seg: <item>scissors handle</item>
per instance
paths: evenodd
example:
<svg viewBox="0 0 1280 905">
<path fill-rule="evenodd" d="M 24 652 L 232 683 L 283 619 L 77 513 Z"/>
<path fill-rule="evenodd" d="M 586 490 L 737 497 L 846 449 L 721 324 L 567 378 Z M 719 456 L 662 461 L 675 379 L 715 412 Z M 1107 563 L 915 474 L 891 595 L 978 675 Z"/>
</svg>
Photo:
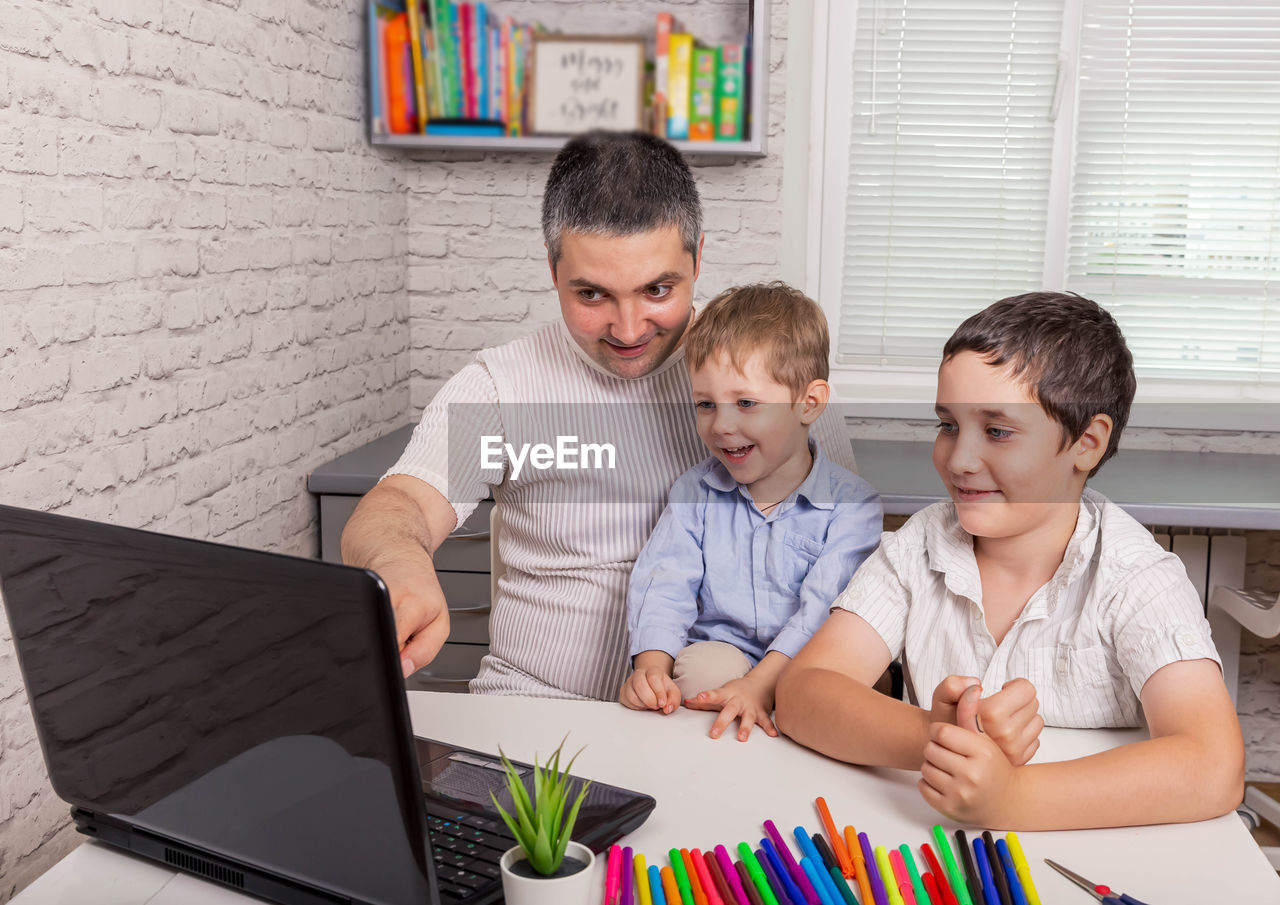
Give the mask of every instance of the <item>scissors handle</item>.
<svg viewBox="0 0 1280 905">
<path fill-rule="evenodd" d="M 1118 895 L 1111 895 L 1105 896 L 1100 900 L 1105 905 L 1146 905 L 1146 904 L 1127 894 L 1122 894 Z"/>
</svg>

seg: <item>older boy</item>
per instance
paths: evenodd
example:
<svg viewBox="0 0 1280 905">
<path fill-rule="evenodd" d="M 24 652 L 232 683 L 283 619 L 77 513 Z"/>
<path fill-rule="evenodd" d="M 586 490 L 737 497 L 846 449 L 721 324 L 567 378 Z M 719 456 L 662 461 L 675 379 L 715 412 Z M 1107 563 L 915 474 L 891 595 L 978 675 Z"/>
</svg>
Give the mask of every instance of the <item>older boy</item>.
<svg viewBox="0 0 1280 905">
<path fill-rule="evenodd" d="M 777 674 L 826 617 L 829 602 L 876 546 L 882 525 L 882 510 L 876 493 L 865 481 L 825 457 L 808 435 L 828 401 L 828 334 L 824 315 L 813 301 L 783 283 L 731 288 L 714 299 L 689 328 L 685 345 L 699 436 L 712 455 L 676 480 L 668 504 L 632 572 L 627 601 L 633 671 L 618 695 L 625 706 L 671 713 L 683 697 L 688 708 L 720 711 L 709 734 L 715 739 L 737 718 L 740 740 L 746 740 L 755 724 L 776 736 L 771 718 Z"/>
<path fill-rule="evenodd" d="M 1113 318 L 1093 302 L 1072 294 L 1042 292 L 1005 299 L 965 321 L 946 344 L 938 377 L 934 463 L 952 499 L 919 512 L 883 544 L 834 603 L 832 615 L 780 681 L 778 719 L 782 731 L 810 747 L 851 762 L 921 770 L 919 789 L 925 800 L 952 819 L 983 826 L 1052 829 L 1189 821 L 1218 816 L 1240 803 L 1243 778 L 1243 742 L 1200 603 L 1177 558 L 1160 549 L 1145 528 L 1084 483 L 1116 449 L 1136 389 L 1130 353 Z M 1151 739 L 1062 763 L 1030 764 L 1042 725 L 1100 727 L 1137 725 L 1144 714 Z M 917 707 L 872 693 L 868 685 L 895 656 L 903 660 Z"/>
</svg>

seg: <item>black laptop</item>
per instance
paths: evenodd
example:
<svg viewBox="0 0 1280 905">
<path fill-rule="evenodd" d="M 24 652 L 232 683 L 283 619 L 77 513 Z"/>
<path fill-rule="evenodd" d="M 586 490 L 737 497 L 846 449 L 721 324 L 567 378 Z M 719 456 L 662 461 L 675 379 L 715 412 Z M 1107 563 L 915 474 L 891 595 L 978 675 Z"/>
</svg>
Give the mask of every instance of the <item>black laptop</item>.
<svg viewBox="0 0 1280 905">
<path fill-rule="evenodd" d="M 412 735 L 387 589 L 376 575 L 365 570 L 0 506 L 0 587 L 50 779 L 83 834 L 272 902 L 407 905 L 493 902 L 502 896 L 497 860 L 512 843 L 489 798 L 491 788 L 510 811 L 499 763 L 491 756 Z M 656 802 L 648 796 L 593 782 L 573 836 L 598 851 L 644 822 Z"/>
</svg>

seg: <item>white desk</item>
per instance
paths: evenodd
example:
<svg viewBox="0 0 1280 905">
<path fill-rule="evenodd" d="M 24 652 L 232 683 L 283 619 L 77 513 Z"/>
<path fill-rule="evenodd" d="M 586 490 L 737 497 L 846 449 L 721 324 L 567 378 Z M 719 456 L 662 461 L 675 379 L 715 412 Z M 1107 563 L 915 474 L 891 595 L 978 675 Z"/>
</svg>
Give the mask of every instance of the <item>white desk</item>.
<svg viewBox="0 0 1280 905">
<path fill-rule="evenodd" d="M 586 744 L 574 772 L 652 794 L 659 804 L 646 823 L 625 840 L 654 864 L 672 847 L 703 848 L 746 841 L 757 848 L 764 818 L 772 819 L 785 835 L 798 823 L 813 833 L 822 829 L 812 802 L 825 795 L 839 827 L 850 822 L 869 834 L 873 844 L 910 844 L 917 853 L 935 821 L 955 830 L 921 800 L 914 786 L 918 774 L 850 767 L 825 758 L 784 739 L 771 739 L 756 730 L 747 743 L 706 737 L 711 715 L 681 709 L 669 717 L 631 712 L 615 704 L 411 692 L 410 706 L 416 731 L 480 750 L 496 751 L 498 744 L 519 760 L 548 754 L 569 731 L 569 751 Z M 1234 813 L 1215 820 L 1194 824 L 1086 831 L 1019 834 L 1045 905 L 1085 905 L 1092 900 L 1042 863 L 1049 856 L 1089 877 L 1156 905 L 1191 902 L 1280 902 L 1280 882 Z M 87 841 L 13 900 L 18 905 L 231 905 L 257 901 Z M 1137 732 L 1061 730 L 1045 730 L 1039 761 L 1086 754 L 1139 736 Z M 597 863 L 598 882 L 603 891 L 603 865 Z"/>
</svg>

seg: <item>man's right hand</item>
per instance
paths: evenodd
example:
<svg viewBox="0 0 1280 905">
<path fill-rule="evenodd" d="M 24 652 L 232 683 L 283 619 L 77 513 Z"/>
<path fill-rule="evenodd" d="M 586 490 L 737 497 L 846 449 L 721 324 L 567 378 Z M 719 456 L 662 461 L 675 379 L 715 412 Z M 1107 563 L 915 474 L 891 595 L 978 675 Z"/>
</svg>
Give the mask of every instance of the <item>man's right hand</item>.
<svg viewBox="0 0 1280 905">
<path fill-rule="evenodd" d="M 448 639 L 450 624 L 448 606 L 429 558 L 423 552 L 420 562 L 403 559 L 374 569 L 388 586 L 394 614 L 403 675 L 407 677 L 433 659 Z"/>
<path fill-rule="evenodd" d="M 387 585 L 394 613 L 402 669 L 405 677 L 431 662 L 448 638 L 450 624 L 448 607 L 430 555 L 457 525 L 454 507 L 433 486 L 407 475 L 392 475 L 384 479 L 364 496 L 344 527 L 341 543 L 342 558 L 347 564 L 373 569 Z"/>
</svg>

